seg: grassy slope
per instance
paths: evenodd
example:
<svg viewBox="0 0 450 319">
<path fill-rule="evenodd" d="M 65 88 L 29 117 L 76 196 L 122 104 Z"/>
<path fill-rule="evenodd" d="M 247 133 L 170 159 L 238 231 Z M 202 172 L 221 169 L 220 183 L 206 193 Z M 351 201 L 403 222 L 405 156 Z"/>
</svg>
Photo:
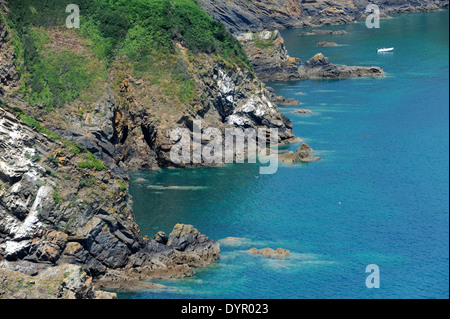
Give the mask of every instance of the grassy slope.
<svg viewBox="0 0 450 319">
<path fill-rule="evenodd" d="M 251 68 L 250 63 L 240 45 L 225 29 L 223 25 L 216 22 L 197 6 L 195 0 L 81 0 L 77 1 L 81 11 L 81 28 L 77 30 L 65 28 L 65 19 L 69 14 L 65 12 L 65 7 L 73 1 L 67 0 L 23 0 L 8 2 L 10 12 L 7 19 L 13 35 L 17 61 L 21 75 L 20 93 L 28 104 L 42 108 L 49 112 L 54 109 L 76 104 L 75 112 L 82 112 L 105 90 L 109 69 L 116 67 L 122 69 L 126 68 L 132 76 L 149 78 L 159 89 L 162 100 L 168 99 L 175 104 L 187 104 L 196 97 L 196 89 L 191 70 L 179 63 L 180 55 L 173 43 L 178 42 L 189 49 L 190 54 L 195 55 L 207 53 L 237 66 Z M 117 66 L 118 60 L 126 66 Z"/>
</svg>

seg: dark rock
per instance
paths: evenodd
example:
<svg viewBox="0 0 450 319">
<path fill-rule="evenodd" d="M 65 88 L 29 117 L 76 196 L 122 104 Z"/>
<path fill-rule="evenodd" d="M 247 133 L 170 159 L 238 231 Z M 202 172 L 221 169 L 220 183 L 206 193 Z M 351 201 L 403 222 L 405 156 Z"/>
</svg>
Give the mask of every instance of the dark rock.
<svg viewBox="0 0 450 319">
<path fill-rule="evenodd" d="M 164 232 L 161 231 L 159 232 L 155 235 L 154 240 L 159 243 L 165 245 L 167 244 L 169 239 L 168 238 Z"/>
</svg>

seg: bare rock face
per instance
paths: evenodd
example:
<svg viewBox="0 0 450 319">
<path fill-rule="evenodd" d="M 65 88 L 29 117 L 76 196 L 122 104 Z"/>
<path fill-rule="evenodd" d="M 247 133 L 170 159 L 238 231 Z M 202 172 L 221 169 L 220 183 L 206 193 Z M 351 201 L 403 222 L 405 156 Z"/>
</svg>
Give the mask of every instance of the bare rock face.
<svg viewBox="0 0 450 319">
<path fill-rule="evenodd" d="M 279 160 L 285 163 L 292 164 L 290 163 L 298 162 L 302 162 L 304 163 L 317 161 L 321 160 L 321 158 L 316 156 L 311 156 L 310 154 L 314 152 L 314 151 L 310 146 L 305 143 L 303 143 L 298 149 L 297 147 L 296 153 L 295 153 L 291 151 L 286 152 L 279 155 Z"/>
<path fill-rule="evenodd" d="M 327 78 L 331 79 L 340 78 L 371 77 L 384 77 L 384 73 L 382 69 L 378 67 L 367 67 L 353 66 L 339 65 L 333 64 L 321 53 L 319 53 L 299 67 L 299 71 L 301 75 L 304 79 L 322 79 Z"/>
<path fill-rule="evenodd" d="M 16 87 L 19 80 L 19 77 L 17 72 L 17 68 L 14 62 L 14 49 L 9 42 L 10 35 L 5 23 L 3 21 L 1 16 L 0 19 L 0 98 L 5 94 L 11 90 L 12 88 Z M 2 10 L 1 6 L 0 10 Z"/>
<path fill-rule="evenodd" d="M 261 255 L 265 257 L 276 258 L 285 258 L 290 256 L 290 251 L 286 249 L 280 248 L 278 248 L 275 250 L 271 248 L 262 248 L 264 249 L 251 248 L 248 252 L 253 255 Z"/>
</svg>

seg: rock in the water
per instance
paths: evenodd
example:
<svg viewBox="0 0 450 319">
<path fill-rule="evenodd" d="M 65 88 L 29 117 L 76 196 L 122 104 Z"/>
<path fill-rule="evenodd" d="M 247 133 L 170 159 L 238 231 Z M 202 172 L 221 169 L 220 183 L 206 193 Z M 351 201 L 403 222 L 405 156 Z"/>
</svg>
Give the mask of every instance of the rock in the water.
<svg viewBox="0 0 450 319">
<path fill-rule="evenodd" d="M 220 245 L 206 236 L 202 234 L 195 228 L 191 225 L 177 224 L 169 236 L 169 239 L 167 245 L 178 251 L 183 253 L 180 255 L 181 259 L 191 266 L 198 267 L 211 263 L 219 258 L 220 250 Z"/>
<path fill-rule="evenodd" d="M 316 156 L 311 156 L 310 154 L 315 151 L 308 145 L 304 142 L 298 149 L 297 147 L 296 153 L 295 153 L 291 151 L 286 152 L 279 155 L 279 160 L 285 163 L 292 164 L 290 163 L 299 162 L 305 162 L 303 163 L 317 161 L 321 160 L 321 158 Z"/>
<path fill-rule="evenodd" d="M 280 248 L 278 248 L 275 250 L 271 248 L 262 248 L 264 249 L 251 248 L 248 252 L 253 255 L 261 255 L 265 257 L 278 258 L 285 258 L 290 256 L 290 251 L 286 249 Z"/>
<path fill-rule="evenodd" d="M 316 30 L 312 30 L 312 32 L 302 32 L 301 35 L 331 35 L 344 34 L 348 33 L 344 30 L 335 30 L 337 31 L 330 30 L 314 29 Z"/>
<path fill-rule="evenodd" d="M 293 111 L 293 113 L 300 114 L 312 114 L 312 111 L 307 109 L 301 109 Z"/>
<path fill-rule="evenodd" d="M 299 67 L 299 71 L 303 79 L 344 78 L 367 77 L 385 77 L 384 73 L 382 69 L 374 66 L 370 67 L 351 66 L 341 65 L 332 64 L 322 53 L 319 53 Z"/>
</svg>

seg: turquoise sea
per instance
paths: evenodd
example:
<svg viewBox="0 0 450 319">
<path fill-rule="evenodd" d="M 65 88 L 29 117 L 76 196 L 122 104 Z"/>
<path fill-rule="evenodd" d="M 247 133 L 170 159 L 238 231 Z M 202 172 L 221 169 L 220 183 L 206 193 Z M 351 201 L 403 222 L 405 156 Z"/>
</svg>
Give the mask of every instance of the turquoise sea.
<svg viewBox="0 0 450 319">
<path fill-rule="evenodd" d="M 449 12 L 439 12 L 398 15 L 388 20 L 381 20 L 381 29 L 367 29 L 364 23 L 323 28 L 348 31 L 346 35 L 300 36 L 307 29 L 282 31 L 290 55 L 306 60 L 320 51 L 334 63 L 352 65 L 381 66 L 388 76 L 381 79 L 326 80 L 268 83 L 282 96 L 299 99 L 303 104 L 299 106 L 280 107 L 280 111 L 292 120 L 295 134 L 305 140 L 324 160 L 308 164 L 282 165 L 275 175 L 259 175 L 258 166 L 250 164 L 237 164 L 222 168 L 136 172 L 132 174 L 130 190 L 133 197 L 135 214 L 143 234 L 152 238 L 159 229 L 169 233 L 177 222 L 192 224 L 201 232 L 218 241 L 230 236 L 243 238 L 234 245 L 223 243 L 220 262 L 199 271 L 193 278 L 157 281 L 170 287 L 162 290 L 133 293 L 118 293 L 120 298 L 421 298 L 449 298 Z M 250 255 L 245 251 L 252 247 L 281 247 L 291 250 L 291 257 L 283 261 Z M 368 289 L 365 284 L 366 276 L 365 269 L 368 264 L 377 264 L 380 270 L 380 289 Z M 343 46 L 323 48 L 315 47 L 318 41 L 333 41 Z M 395 46 L 395 53 L 377 54 L 375 48 Z M 299 108 L 311 109 L 314 113 L 306 115 L 293 114 Z M 290 145 L 288 149 L 294 150 L 300 145 Z M 137 178 L 145 178 L 147 182 L 137 182 Z M 170 186 L 185 186 L 177 189 Z"/>
</svg>

